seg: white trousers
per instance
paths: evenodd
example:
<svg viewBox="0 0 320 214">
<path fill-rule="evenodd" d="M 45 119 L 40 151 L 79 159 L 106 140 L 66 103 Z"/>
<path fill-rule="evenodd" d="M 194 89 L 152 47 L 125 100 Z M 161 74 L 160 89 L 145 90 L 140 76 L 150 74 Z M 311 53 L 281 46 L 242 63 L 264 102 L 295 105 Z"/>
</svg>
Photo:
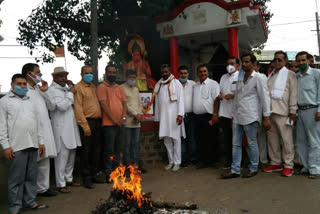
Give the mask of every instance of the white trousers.
<svg viewBox="0 0 320 214">
<path fill-rule="evenodd" d="M 166 147 L 168 156 L 169 163 L 177 164 L 181 164 L 181 139 L 177 140 L 174 139 L 169 137 L 164 137 L 164 143 Z"/>
<path fill-rule="evenodd" d="M 50 184 L 50 159 L 48 158 L 43 158 L 37 162 L 37 193 L 42 193 L 46 192 L 49 188 Z"/>
<path fill-rule="evenodd" d="M 56 186 L 59 187 L 64 187 L 66 186 L 66 182 L 70 182 L 74 180 L 72 175 L 74 167 L 76 153 L 76 149 L 72 149 L 72 150 L 66 148 L 64 144 L 62 142 L 60 152 L 58 153 L 56 158 L 54 159 L 55 163 L 55 168 Z"/>
</svg>

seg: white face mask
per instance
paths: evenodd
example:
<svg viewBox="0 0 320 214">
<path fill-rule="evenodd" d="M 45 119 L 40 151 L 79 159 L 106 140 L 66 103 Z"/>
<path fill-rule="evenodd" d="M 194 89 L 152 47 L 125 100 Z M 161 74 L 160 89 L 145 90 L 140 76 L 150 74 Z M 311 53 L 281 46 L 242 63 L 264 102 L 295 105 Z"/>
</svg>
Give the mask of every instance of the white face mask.
<svg viewBox="0 0 320 214">
<path fill-rule="evenodd" d="M 132 87 L 136 85 L 136 80 L 127 80 L 128 85 Z"/>
<path fill-rule="evenodd" d="M 229 64 L 226 68 L 226 70 L 227 70 L 229 74 L 235 72 L 236 70 L 236 68 L 234 66 L 230 65 Z"/>
<path fill-rule="evenodd" d="M 35 78 L 28 74 L 29 77 L 33 79 L 31 80 L 33 80 L 35 84 L 40 83 L 42 81 L 42 77 L 35 74 L 34 73 L 35 77 Z"/>
</svg>

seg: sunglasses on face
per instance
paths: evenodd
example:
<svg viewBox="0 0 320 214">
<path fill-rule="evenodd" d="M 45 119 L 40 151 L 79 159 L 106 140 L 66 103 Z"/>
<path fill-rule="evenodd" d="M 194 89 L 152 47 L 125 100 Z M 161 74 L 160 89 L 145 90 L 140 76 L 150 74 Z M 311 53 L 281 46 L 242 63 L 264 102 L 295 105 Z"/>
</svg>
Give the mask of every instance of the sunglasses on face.
<svg viewBox="0 0 320 214">
<path fill-rule="evenodd" d="M 282 62 L 283 60 L 279 58 L 275 58 L 274 57 L 273 62 L 279 61 L 277 62 Z"/>
</svg>

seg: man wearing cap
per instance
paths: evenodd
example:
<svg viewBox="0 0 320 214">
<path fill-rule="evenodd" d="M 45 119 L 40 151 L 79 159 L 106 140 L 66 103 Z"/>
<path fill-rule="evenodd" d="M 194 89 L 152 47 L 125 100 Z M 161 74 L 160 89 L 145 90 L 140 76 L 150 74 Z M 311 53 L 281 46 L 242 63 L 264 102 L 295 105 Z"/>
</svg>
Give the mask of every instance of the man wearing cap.
<svg viewBox="0 0 320 214">
<path fill-rule="evenodd" d="M 100 139 L 101 115 L 101 111 L 100 107 L 99 102 L 96 95 L 96 87 L 92 84 L 93 76 L 93 71 L 91 66 L 83 66 L 81 69 L 81 74 L 82 80 L 78 83 L 75 86 L 77 92 L 74 96 L 74 111 L 77 122 L 79 126 L 82 145 L 80 149 L 80 158 L 81 172 L 83 180 L 84 186 L 90 189 L 94 188 L 93 181 L 97 182 L 97 177 L 100 153 L 100 146 L 101 148 Z"/>
<path fill-rule="evenodd" d="M 26 63 L 22 68 L 22 75 L 26 78 L 28 91 L 27 95 L 29 96 L 33 103 L 35 103 L 39 109 L 40 117 L 40 130 L 43 136 L 46 149 L 46 154 L 42 157 L 38 157 L 38 161 L 37 186 L 37 191 L 38 195 L 43 196 L 56 196 L 57 194 L 54 190 L 49 189 L 50 185 L 50 158 L 54 158 L 57 154 L 51 123 L 49 116 L 47 106 L 45 101 L 49 99 L 48 90 L 48 83 L 41 78 L 42 74 L 39 68 L 39 65 L 32 63 Z"/>
<path fill-rule="evenodd" d="M 57 152 L 57 156 L 55 159 L 55 166 L 56 184 L 60 193 L 67 193 L 72 192 L 66 186 L 79 186 L 80 184 L 73 182 L 73 178 L 72 174 L 74 166 L 76 152 L 76 148 L 81 145 L 78 128 L 72 107 L 74 100 L 74 95 L 76 91 L 71 80 L 67 80 L 68 71 L 67 73 L 63 67 L 56 67 L 52 73 L 53 81 L 49 88 L 50 100 L 48 107 L 50 114 Z"/>
</svg>

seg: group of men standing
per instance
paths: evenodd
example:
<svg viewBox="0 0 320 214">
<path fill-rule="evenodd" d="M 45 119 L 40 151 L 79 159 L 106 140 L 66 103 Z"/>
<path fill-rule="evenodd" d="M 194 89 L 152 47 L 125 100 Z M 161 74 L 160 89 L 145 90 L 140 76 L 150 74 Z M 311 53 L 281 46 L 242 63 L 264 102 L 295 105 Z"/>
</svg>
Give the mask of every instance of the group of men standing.
<svg viewBox="0 0 320 214">
<path fill-rule="evenodd" d="M 231 170 L 221 175 L 223 179 L 242 177 L 248 178 L 257 175 L 259 162 L 259 151 L 265 146 L 257 135 L 261 126 L 267 132 L 267 143 L 270 165 L 262 170 L 266 172 L 281 171 L 283 176 L 291 176 L 293 172 L 294 156 L 293 124 L 297 120 L 296 141 L 297 149 L 304 167 L 300 172 L 312 179 L 320 177 L 320 71 L 309 66 L 308 52 L 297 53 L 295 67 L 299 70 L 296 74 L 285 67 L 288 60 L 286 53 L 278 50 L 274 56 L 273 64 L 274 68 L 268 78 L 264 75 L 258 72 L 256 58 L 253 54 L 244 54 L 241 58 L 241 70 L 239 58 L 229 57 L 227 61 L 227 73 L 222 76 L 219 84 L 210 78 L 207 66 L 203 64 L 197 67 L 198 83 L 188 79 L 189 72 L 187 66 L 180 66 L 178 70 L 179 80 L 174 77 L 169 66 L 165 64 L 160 67 L 161 78 L 155 86 L 155 121 L 159 122 L 159 137 L 163 140 L 167 150 L 169 163 L 164 169 L 175 171 L 192 163 L 199 169 L 211 166 L 225 167 L 231 165 Z M 133 164 L 139 165 L 139 141 L 141 114 L 142 107 L 136 83 L 137 73 L 133 70 L 126 70 L 126 82 L 121 85 L 116 84 L 117 71 L 115 66 L 110 64 L 105 69 L 104 81 L 97 88 L 92 84 L 93 72 L 91 66 L 82 66 L 81 71 L 81 81 L 75 85 L 67 78 L 68 72 L 62 67 L 56 67 L 52 73 L 53 81 L 51 86 L 41 78 L 42 74 L 37 64 L 29 63 L 23 66 L 21 74 L 15 74 L 12 78 L 10 92 L 0 100 L 0 143 L 4 151 L 5 158 L 9 161 L 8 182 L 9 213 L 19 213 L 22 208 L 34 210 L 48 208 L 46 204 L 35 203 L 36 195 L 53 196 L 57 193 L 49 189 L 50 167 L 50 158 L 54 158 L 56 185 L 60 193 L 71 193 L 69 186 L 81 186 L 72 179 L 77 147 L 80 160 L 80 169 L 84 186 L 88 188 L 94 188 L 94 183 L 111 182 L 109 175 L 121 160 L 126 165 Z M 242 148 L 246 144 L 250 163 L 247 172 L 241 172 Z M 103 172 L 100 171 L 100 162 L 103 162 Z M 102 134 L 104 144 L 100 145 Z"/>
<path fill-rule="evenodd" d="M 49 208 L 46 204 L 35 203 L 36 196 L 54 196 L 58 193 L 50 189 L 50 158 L 54 158 L 54 162 L 56 185 L 60 193 L 71 193 L 70 187 L 76 187 L 81 185 L 73 180 L 73 172 L 77 153 L 81 162 L 79 167 L 84 186 L 90 189 L 94 188 L 94 183 L 110 183 L 109 176 L 113 169 L 122 161 L 127 165 L 133 163 L 138 164 L 139 137 L 141 114 L 142 107 L 138 90 L 135 86 L 136 72 L 131 70 L 127 70 L 127 81 L 121 86 L 115 83 L 117 71 L 114 65 L 107 65 L 105 75 L 105 81 L 97 88 L 92 84 L 93 72 L 91 66 L 82 66 L 81 71 L 81 81 L 75 85 L 67 77 L 69 73 L 62 67 L 56 67 L 52 73 L 53 81 L 49 88 L 47 81 L 42 80 L 42 74 L 37 64 L 29 63 L 22 67 L 22 73 L 13 75 L 11 82 L 11 91 L 0 100 L 0 144 L 4 151 L 4 156 L 8 161 L 9 165 L 8 176 L 8 189 L 9 209 L 10 213 L 19 213 L 22 209 L 33 210 Z M 104 139 L 101 144 L 101 134 L 105 135 Z M 100 156 L 102 147 L 104 153 Z M 120 158 L 120 152 L 125 155 Z M 141 167 L 141 171 L 146 172 Z"/>
<path fill-rule="evenodd" d="M 252 54 L 244 54 L 241 58 L 241 70 L 239 59 L 230 56 L 227 61 L 227 73 L 221 77 L 220 84 L 208 78 L 208 68 L 204 65 L 199 65 L 197 69 L 198 83 L 188 80 L 188 68 L 181 65 L 178 70 L 179 80 L 178 82 L 171 73 L 169 65 L 162 65 L 161 70 L 162 78 L 155 87 L 156 99 L 155 118 L 159 123 L 159 137 L 164 139 L 164 143 L 167 149 L 169 163 L 164 169 L 176 171 L 192 162 L 198 169 L 210 166 L 223 168 L 231 165 L 231 170 L 221 175 L 223 179 L 242 177 L 247 178 L 255 176 L 258 172 L 259 158 L 261 152 L 260 162 L 267 160 L 268 153 L 270 164 L 262 169 L 266 172 L 281 171 L 281 175 L 288 177 L 293 174 L 295 152 L 295 143 L 304 167 L 299 173 L 308 175 L 311 179 L 320 177 L 320 153 L 320 131 L 319 127 L 320 113 L 320 89 L 319 80 L 320 70 L 310 67 L 307 52 L 299 52 L 296 57 L 297 71 L 292 71 L 286 68 L 288 61 L 287 54 L 282 51 L 277 51 L 274 56 L 272 73 L 267 77 L 258 71 L 256 57 Z M 247 170 L 241 172 L 242 149 L 245 144 L 250 163 Z M 267 140 L 263 140 L 263 132 L 266 132 Z M 292 133 L 296 121 L 297 131 Z M 294 144 L 293 134 L 297 136 Z M 264 151 L 264 147 L 268 148 L 268 152 Z"/>
</svg>

